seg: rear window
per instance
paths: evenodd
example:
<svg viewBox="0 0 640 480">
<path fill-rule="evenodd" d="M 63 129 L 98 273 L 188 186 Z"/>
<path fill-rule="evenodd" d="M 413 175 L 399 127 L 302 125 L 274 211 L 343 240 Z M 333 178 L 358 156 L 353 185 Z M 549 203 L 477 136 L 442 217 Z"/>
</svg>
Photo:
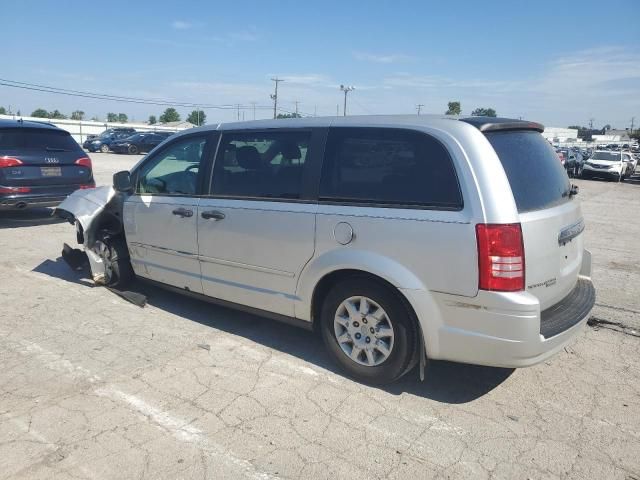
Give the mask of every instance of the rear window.
<svg viewBox="0 0 640 480">
<path fill-rule="evenodd" d="M 40 150 L 73 151 L 78 150 L 80 147 L 66 131 L 61 131 L 44 129 L 22 128 L 14 128 L 10 129 L 0 129 L 0 149 L 29 149 Z"/>
<path fill-rule="evenodd" d="M 487 132 L 486 136 L 496 152 L 507 175 L 519 213 L 547 208 L 561 204 L 569 200 L 570 183 L 566 172 L 553 148 L 537 131 L 508 131 L 506 132 Z"/>
<path fill-rule="evenodd" d="M 374 204 L 385 206 L 412 206 L 436 209 L 458 210 L 462 208 L 462 199 L 453 163 L 446 149 L 438 140 L 424 133 L 407 130 L 379 128 L 335 128 L 330 131 L 327 143 L 320 190 L 321 200 L 343 203 Z"/>
</svg>

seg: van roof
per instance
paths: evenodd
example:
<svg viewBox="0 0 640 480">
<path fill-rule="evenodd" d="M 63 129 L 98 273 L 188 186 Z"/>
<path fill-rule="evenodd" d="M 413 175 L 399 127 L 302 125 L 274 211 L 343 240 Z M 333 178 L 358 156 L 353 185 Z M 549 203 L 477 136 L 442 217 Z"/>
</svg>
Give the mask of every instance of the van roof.
<svg viewBox="0 0 640 480">
<path fill-rule="evenodd" d="M 45 121 L 41 122 L 40 121 L 24 120 L 20 119 L 16 120 L 8 119 L 0 119 L 0 128 L 38 128 L 56 130 L 61 130 L 56 126 Z"/>
<path fill-rule="evenodd" d="M 473 126 L 483 132 L 501 130 L 534 130 L 540 132 L 544 131 L 544 126 L 538 123 L 522 120 L 498 117 L 462 116 L 430 115 L 355 115 L 343 117 L 313 117 L 278 119 L 259 120 L 227 123 L 213 124 L 198 128 L 197 130 L 224 130 L 247 129 L 294 128 L 317 127 L 341 127 L 392 126 L 437 127 L 445 129 L 452 126 L 452 122 L 461 121 Z M 189 129 L 185 131 L 193 133 L 194 129 Z"/>
</svg>

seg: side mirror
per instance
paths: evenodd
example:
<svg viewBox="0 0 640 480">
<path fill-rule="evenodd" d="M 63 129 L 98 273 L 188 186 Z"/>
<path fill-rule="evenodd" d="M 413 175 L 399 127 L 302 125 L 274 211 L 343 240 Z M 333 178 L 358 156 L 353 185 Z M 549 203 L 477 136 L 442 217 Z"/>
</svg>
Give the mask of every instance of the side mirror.
<svg viewBox="0 0 640 480">
<path fill-rule="evenodd" d="M 133 191 L 133 186 L 131 182 L 130 171 L 119 171 L 113 175 L 113 186 L 115 190 L 119 192 L 128 193 Z"/>
</svg>

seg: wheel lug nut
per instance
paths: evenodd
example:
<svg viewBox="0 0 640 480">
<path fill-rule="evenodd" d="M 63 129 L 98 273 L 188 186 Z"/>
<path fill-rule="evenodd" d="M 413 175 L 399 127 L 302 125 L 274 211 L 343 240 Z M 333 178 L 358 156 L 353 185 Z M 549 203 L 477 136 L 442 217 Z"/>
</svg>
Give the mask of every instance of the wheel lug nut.
<svg viewBox="0 0 640 480">
<path fill-rule="evenodd" d="M 356 333 L 355 336 L 356 339 L 360 339 L 361 338 L 361 334 L 360 333 Z"/>
<path fill-rule="evenodd" d="M 356 321 L 353 322 L 353 327 L 356 328 L 360 327 L 359 326 L 359 323 Z"/>
<path fill-rule="evenodd" d="M 370 328 L 370 333 L 373 334 L 374 334 L 375 331 L 373 327 Z"/>
<path fill-rule="evenodd" d="M 370 337 L 367 336 L 365 340 L 367 342 L 365 343 L 370 343 L 371 341 Z"/>
<path fill-rule="evenodd" d="M 364 324 L 367 324 L 368 322 L 366 318 L 363 318 L 362 321 Z"/>
</svg>

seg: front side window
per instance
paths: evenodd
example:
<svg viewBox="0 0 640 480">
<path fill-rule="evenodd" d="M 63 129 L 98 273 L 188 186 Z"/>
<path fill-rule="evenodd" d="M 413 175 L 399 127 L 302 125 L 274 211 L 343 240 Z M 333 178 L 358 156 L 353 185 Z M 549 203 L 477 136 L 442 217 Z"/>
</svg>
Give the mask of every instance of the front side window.
<svg viewBox="0 0 640 480">
<path fill-rule="evenodd" d="M 321 201 L 368 203 L 381 205 L 414 206 L 438 209 L 462 209 L 462 198 L 452 160 L 444 146 L 436 139 L 424 133 L 407 130 L 375 128 L 335 128 L 330 131 L 325 154 L 320 191 Z"/>
<path fill-rule="evenodd" d="M 206 143 L 206 138 L 201 136 L 184 138 L 169 145 L 151 158 L 141 169 L 139 173 L 136 188 L 136 193 L 143 194 L 174 195 L 196 195 L 200 166 L 203 159 L 203 153 Z"/>
<path fill-rule="evenodd" d="M 308 152 L 311 132 L 257 132 L 231 133 L 223 135 L 213 171 L 212 194 L 218 196 L 284 199 L 300 199 L 302 191 L 302 176 Z"/>
</svg>

